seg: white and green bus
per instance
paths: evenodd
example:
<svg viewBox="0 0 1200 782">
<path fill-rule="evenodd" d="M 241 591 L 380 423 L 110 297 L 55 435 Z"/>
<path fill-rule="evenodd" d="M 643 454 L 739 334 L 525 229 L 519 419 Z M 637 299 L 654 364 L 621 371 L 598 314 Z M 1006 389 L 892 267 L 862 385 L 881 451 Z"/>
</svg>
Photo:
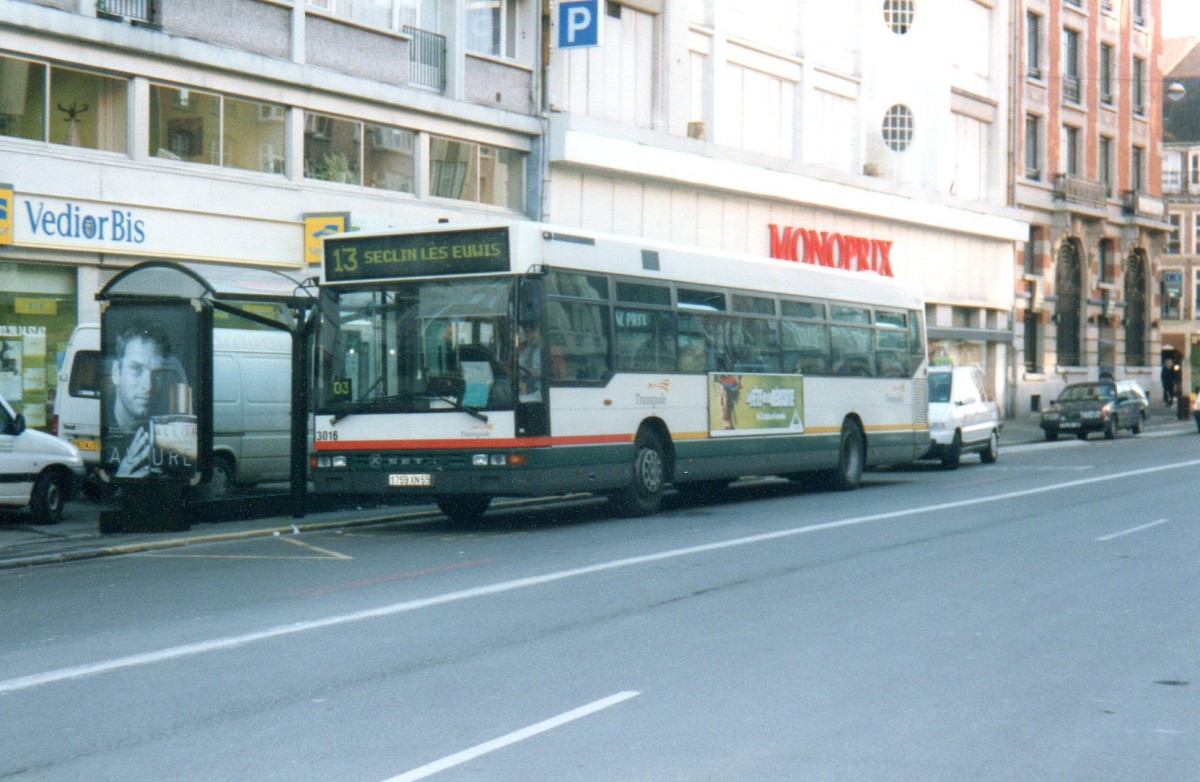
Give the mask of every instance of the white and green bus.
<svg viewBox="0 0 1200 782">
<path fill-rule="evenodd" d="M 710 498 L 740 477 L 774 475 L 815 480 L 835 490 L 856 488 L 865 466 L 912 462 L 928 448 L 925 336 L 922 299 L 892 278 L 789 261 L 728 254 L 530 223 L 403 232 L 342 234 L 325 239 L 315 371 L 313 480 L 317 492 L 426 496 L 454 521 L 475 520 L 495 497 L 595 492 L 609 496 L 621 514 L 656 513 L 666 488 Z"/>
</svg>

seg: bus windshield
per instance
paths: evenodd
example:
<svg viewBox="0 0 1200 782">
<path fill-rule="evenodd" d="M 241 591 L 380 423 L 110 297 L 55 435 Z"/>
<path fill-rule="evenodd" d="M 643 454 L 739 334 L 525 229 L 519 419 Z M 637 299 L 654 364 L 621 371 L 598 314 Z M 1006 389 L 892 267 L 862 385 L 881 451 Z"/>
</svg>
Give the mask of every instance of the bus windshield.
<svg viewBox="0 0 1200 782">
<path fill-rule="evenodd" d="M 422 412 L 434 410 L 500 410 L 513 408 L 513 366 L 515 362 L 514 303 L 515 277 L 412 281 L 359 290 L 323 289 L 315 395 L 317 411 L 341 416 L 361 412 Z"/>
</svg>

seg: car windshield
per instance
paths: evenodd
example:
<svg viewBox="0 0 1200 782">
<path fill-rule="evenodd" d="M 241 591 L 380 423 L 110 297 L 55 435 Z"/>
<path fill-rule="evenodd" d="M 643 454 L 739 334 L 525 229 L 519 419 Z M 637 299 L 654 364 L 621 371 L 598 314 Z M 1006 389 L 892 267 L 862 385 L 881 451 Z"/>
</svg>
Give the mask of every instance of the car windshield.
<svg viewBox="0 0 1200 782">
<path fill-rule="evenodd" d="M 930 372 L 928 378 L 929 403 L 945 403 L 950 401 L 951 381 L 951 372 Z"/>
<path fill-rule="evenodd" d="M 1112 400 L 1115 396 L 1115 387 L 1109 384 L 1089 383 L 1067 386 L 1059 397 L 1059 401 L 1070 402 L 1101 400 Z"/>
</svg>

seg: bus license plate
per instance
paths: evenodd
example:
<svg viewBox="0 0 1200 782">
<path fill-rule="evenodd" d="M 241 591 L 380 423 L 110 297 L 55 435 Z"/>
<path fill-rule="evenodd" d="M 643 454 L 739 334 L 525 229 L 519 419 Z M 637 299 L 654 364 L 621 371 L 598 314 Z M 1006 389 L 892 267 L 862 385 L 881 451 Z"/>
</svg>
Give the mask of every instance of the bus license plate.
<svg viewBox="0 0 1200 782">
<path fill-rule="evenodd" d="M 389 474 L 389 486 L 394 487 L 428 487 L 432 486 L 432 475 L 427 473 L 416 473 L 410 474 L 407 473 L 403 474 Z"/>
</svg>

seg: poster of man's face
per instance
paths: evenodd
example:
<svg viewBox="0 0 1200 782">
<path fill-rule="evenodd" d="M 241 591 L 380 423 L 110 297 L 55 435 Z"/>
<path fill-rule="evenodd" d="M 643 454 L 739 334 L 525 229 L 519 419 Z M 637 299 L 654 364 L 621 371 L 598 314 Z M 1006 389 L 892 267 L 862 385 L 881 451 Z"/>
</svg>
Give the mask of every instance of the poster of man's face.
<svg viewBox="0 0 1200 782">
<path fill-rule="evenodd" d="M 110 477 L 126 479 L 158 475 L 188 481 L 196 473 L 197 451 L 194 385 L 199 377 L 198 313 L 189 302 L 154 304 L 122 304 L 109 306 L 102 315 L 103 376 L 101 386 L 101 464 Z"/>
</svg>

